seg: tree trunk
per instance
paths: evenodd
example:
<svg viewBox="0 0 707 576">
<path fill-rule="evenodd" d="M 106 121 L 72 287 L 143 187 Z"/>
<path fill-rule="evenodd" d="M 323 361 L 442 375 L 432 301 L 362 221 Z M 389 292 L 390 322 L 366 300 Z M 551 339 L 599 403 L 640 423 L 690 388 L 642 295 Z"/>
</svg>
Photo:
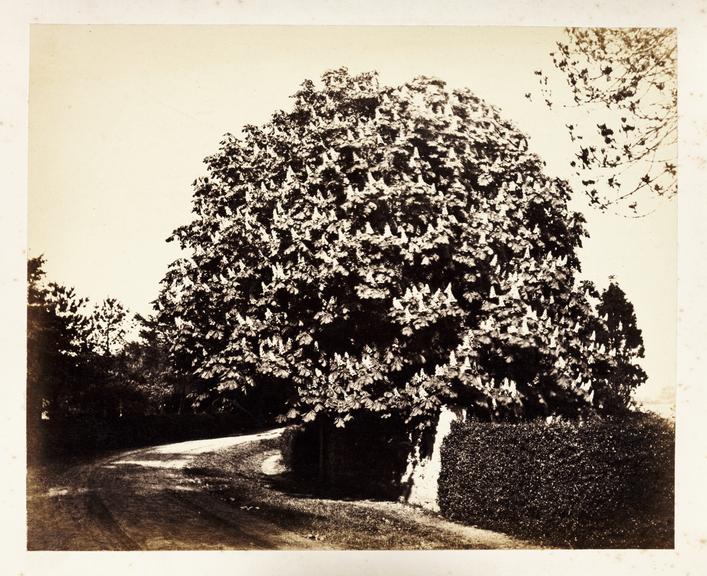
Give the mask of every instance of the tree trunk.
<svg viewBox="0 0 707 576">
<path fill-rule="evenodd" d="M 181 415 L 182 413 L 184 402 L 184 393 L 182 392 L 181 396 L 180 394 L 179 403 L 177 409 L 177 415 Z"/>
<path fill-rule="evenodd" d="M 323 420 L 320 420 L 319 425 L 319 459 L 318 465 L 319 479 L 319 483 L 323 485 L 326 483 L 327 477 L 325 466 L 326 457 L 325 456 L 325 425 Z"/>
</svg>

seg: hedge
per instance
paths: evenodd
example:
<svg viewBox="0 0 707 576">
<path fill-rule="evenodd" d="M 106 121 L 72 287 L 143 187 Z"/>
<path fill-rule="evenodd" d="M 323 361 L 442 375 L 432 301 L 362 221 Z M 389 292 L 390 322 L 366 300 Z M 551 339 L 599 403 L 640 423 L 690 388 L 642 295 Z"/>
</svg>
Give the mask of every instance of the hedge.
<svg viewBox="0 0 707 576">
<path fill-rule="evenodd" d="M 52 458 L 94 453 L 109 450 L 140 447 L 156 444 L 230 435 L 258 429 L 263 426 L 240 414 L 195 414 L 113 417 L 103 418 L 87 416 L 70 417 L 54 420 L 38 421 L 28 424 L 27 443 L 27 454 L 30 461 Z"/>
<path fill-rule="evenodd" d="M 621 418 L 575 422 L 484 423 L 472 421 L 454 424 L 442 447 L 442 468 L 439 481 L 439 503 L 442 514 L 451 519 L 478 526 L 541 541 L 551 545 L 576 548 L 673 548 L 674 490 L 674 427 L 670 422 L 645 414 L 632 414 Z"/>
</svg>

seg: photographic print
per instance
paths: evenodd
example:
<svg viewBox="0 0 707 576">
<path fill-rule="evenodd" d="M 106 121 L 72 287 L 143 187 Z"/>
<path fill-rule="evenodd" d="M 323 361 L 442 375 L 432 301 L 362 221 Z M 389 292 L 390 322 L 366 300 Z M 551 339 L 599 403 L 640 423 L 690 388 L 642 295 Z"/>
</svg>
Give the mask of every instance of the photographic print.
<svg viewBox="0 0 707 576">
<path fill-rule="evenodd" d="M 30 39 L 27 336 L 27 546 L 29 550 L 192 550 L 673 549 L 677 298 L 677 32 L 668 28 L 354 27 L 33 25 Z"/>
</svg>

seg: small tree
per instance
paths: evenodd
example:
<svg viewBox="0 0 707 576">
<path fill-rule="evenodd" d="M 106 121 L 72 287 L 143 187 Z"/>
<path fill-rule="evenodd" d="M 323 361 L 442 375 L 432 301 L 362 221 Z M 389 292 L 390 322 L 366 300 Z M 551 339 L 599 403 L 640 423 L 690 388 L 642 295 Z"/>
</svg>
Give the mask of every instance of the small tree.
<svg viewBox="0 0 707 576">
<path fill-rule="evenodd" d="M 95 306 L 91 318 L 91 343 L 96 353 L 108 357 L 114 356 L 122 349 L 126 342 L 125 337 L 129 330 L 130 319 L 128 312 L 120 302 L 113 298 L 106 298 L 99 304 Z"/>
<path fill-rule="evenodd" d="M 635 360 L 644 356 L 642 332 L 638 327 L 633 306 L 617 283 L 613 280 L 603 292 L 596 311 L 604 320 L 603 329 L 597 333 L 596 343 L 600 346 L 604 346 L 613 362 L 607 362 L 607 357 L 599 362 L 595 370 L 595 386 L 597 390 L 595 401 L 598 407 L 608 412 L 617 412 L 625 409 L 630 402 L 633 391 L 647 380 L 647 375 Z"/>
<path fill-rule="evenodd" d="M 85 407 L 91 412 L 107 416 L 122 416 L 126 411 L 141 413 L 148 410 L 146 397 L 130 378 L 130 367 L 134 365 L 136 351 L 126 339 L 133 328 L 134 321 L 128 310 L 115 298 L 107 298 L 94 306 L 90 321 L 90 342 L 92 349 L 92 358 L 95 375 L 85 399 Z"/>
<path fill-rule="evenodd" d="M 589 296 L 593 286 L 578 283 L 579 262 L 575 251 L 585 235 L 583 216 L 568 209 L 569 188 L 565 182 L 545 176 L 541 159 L 528 152 L 527 139 L 491 107 L 466 90 L 448 91 L 442 81 L 423 77 L 396 88 L 380 86 L 374 73 L 351 76 L 344 69 L 325 73 L 321 89 L 308 80 L 295 95 L 292 112 L 277 112 L 265 126 L 245 126 L 243 140 L 227 135 L 218 153 L 206 160 L 209 175 L 194 182 L 193 221 L 173 233 L 188 255 L 172 264 L 157 303 L 159 319 L 168 328 L 174 366 L 201 381 L 195 402 L 225 402 L 247 391 L 273 385 L 288 392 L 287 418 L 308 421 L 326 415 L 340 426 L 360 412 L 399 416 L 423 428 L 442 404 L 457 403 L 489 417 L 580 413 L 593 407 L 591 365 L 608 354 L 592 347 L 589 336 L 601 323 Z"/>
</svg>

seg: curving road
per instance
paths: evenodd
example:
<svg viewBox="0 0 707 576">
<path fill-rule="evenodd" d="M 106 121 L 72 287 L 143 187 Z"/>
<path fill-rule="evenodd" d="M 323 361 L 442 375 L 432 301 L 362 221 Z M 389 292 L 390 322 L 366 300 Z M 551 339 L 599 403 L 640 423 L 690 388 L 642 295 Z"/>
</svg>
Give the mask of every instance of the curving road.
<svg viewBox="0 0 707 576">
<path fill-rule="evenodd" d="M 320 498 L 296 489 L 282 467 L 279 455 L 278 438 L 282 428 L 260 434 L 184 442 L 129 451 L 59 470 L 46 467 L 28 469 L 28 550 L 190 550 L 229 549 L 378 549 L 525 548 L 534 546 L 505 535 L 449 522 L 434 514 L 401 503 L 366 500 L 335 500 Z"/>
</svg>

